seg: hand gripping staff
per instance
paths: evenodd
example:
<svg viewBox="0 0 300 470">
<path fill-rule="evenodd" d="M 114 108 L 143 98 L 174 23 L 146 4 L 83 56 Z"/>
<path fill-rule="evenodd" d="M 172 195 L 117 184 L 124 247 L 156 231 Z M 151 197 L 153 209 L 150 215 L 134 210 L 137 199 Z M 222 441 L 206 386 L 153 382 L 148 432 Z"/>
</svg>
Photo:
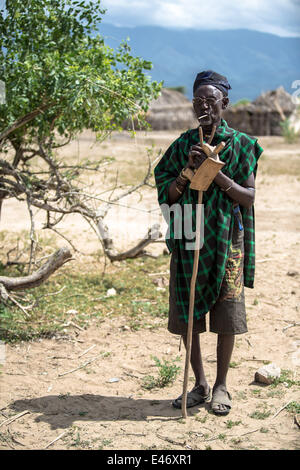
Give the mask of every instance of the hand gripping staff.
<svg viewBox="0 0 300 470">
<path fill-rule="evenodd" d="M 200 246 L 200 233 L 201 215 L 203 191 L 206 191 L 219 171 L 225 165 L 219 158 L 218 153 L 225 147 L 225 143 L 223 142 L 212 148 L 211 144 L 216 129 L 215 125 L 207 144 L 203 142 L 203 132 L 201 126 L 199 128 L 199 137 L 202 150 L 204 151 L 207 157 L 206 159 L 194 173 L 191 169 L 190 180 L 190 188 L 198 191 L 198 203 L 196 211 L 196 234 L 193 269 L 190 287 L 188 326 L 186 348 L 186 355 L 184 377 L 182 400 L 182 417 L 185 418 L 187 417 L 186 405 L 187 401 L 187 394 L 189 366 L 191 355 L 191 349 L 193 326 L 194 307 L 195 295 L 195 287 L 198 269 Z"/>
</svg>

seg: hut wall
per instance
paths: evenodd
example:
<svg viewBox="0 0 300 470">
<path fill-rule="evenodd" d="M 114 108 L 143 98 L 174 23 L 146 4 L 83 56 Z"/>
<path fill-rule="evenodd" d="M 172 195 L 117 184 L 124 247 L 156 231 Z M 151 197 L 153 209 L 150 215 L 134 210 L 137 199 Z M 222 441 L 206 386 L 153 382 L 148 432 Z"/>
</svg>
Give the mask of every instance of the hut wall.
<svg viewBox="0 0 300 470">
<path fill-rule="evenodd" d="M 262 108 L 260 109 L 256 106 L 250 105 L 248 105 L 235 108 L 228 108 L 223 114 L 224 119 L 226 120 L 229 126 L 251 135 L 264 135 L 268 136 L 275 135 L 282 135 L 280 123 L 283 120 L 276 110 L 270 110 L 266 108 Z M 286 118 L 290 117 L 291 113 L 285 113 Z"/>
</svg>

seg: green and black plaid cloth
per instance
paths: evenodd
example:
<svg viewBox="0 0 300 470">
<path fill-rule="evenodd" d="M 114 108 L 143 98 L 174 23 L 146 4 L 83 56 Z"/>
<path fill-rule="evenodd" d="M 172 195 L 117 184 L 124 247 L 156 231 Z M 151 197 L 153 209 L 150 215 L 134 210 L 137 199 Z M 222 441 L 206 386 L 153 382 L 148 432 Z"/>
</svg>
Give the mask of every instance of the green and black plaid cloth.
<svg viewBox="0 0 300 470">
<path fill-rule="evenodd" d="M 204 243 L 200 251 L 198 272 L 196 284 L 194 316 L 198 319 L 207 313 L 217 300 L 224 275 L 229 250 L 234 219 L 233 208 L 233 202 L 226 193 L 222 191 L 218 185 L 212 183 L 207 191 L 203 193 L 204 217 Z M 184 193 L 177 202 L 180 211 L 170 211 L 169 227 L 166 243 L 171 253 L 176 246 L 178 253 L 178 265 L 176 280 L 176 301 L 180 317 L 184 322 L 188 321 L 190 283 L 192 275 L 194 256 L 194 250 L 185 248 L 191 240 L 187 238 L 182 226 L 182 237 L 178 239 L 178 226 L 181 222 L 180 213 L 184 214 L 184 204 L 192 208 L 192 229 L 195 230 L 196 222 L 196 210 L 198 199 L 198 192 L 190 189 L 188 185 Z M 227 144 L 219 156 L 225 164 L 221 171 L 240 185 L 253 173 L 256 177 L 257 162 L 263 150 L 258 143 L 256 138 L 252 137 L 228 127 L 226 121 L 222 119 L 212 142 L 213 147 L 222 141 Z M 190 146 L 199 142 L 198 129 L 192 129 L 185 132 L 176 140 L 170 146 L 154 170 L 158 195 L 158 200 L 163 210 L 168 204 L 168 194 L 169 186 L 187 163 Z M 254 208 L 246 209 L 241 206 L 244 230 L 245 255 L 244 262 L 244 286 L 253 288 L 255 265 L 255 239 Z"/>
</svg>

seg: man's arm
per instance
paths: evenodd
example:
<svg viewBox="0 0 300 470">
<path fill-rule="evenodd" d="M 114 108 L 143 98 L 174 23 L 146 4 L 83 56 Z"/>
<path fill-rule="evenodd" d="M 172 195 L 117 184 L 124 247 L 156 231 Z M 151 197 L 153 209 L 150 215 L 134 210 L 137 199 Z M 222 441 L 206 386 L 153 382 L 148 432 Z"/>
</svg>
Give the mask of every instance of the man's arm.
<svg viewBox="0 0 300 470">
<path fill-rule="evenodd" d="M 231 179 L 225 175 L 220 171 L 216 177 L 215 176 L 214 182 L 224 190 L 231 199 L 235 202 L 246 208 L 250 208 L 254 204 L 255 196 L 255 181 L 253 173 L 244 181 L 242 185 L 237 184 Z M 172 205 L 181 197 L 176 180 L 174 180 L 169 187 L 169 204 Z M 180 186 L 180 190 L 183 192 L 185 188 Z M 186 185 L 190 182 L 187 180 Z"/>
<path fill-rule="evenodd" d="M 253 205 L 255 197 L 255 181 L 253 172 L 241 186 L 235 182 L 224 174 L 223 175 L 221 169 L 213 181 L 235 202 L 246 208 L 249 208 Z M 179 199 L 189 183 L 189 179 L 184 179 L 180 174 L 169 186 L 169 204 L 172 205 Z M 207 157 L 199 145 L 199 143 L 191 147 L 188 157 L 188 163 L 186 168 L 197 169 L 204 162 Z"/>
<path fill-rule="evenodd" d="M 169 186 L 169 204 L 171 205 L 175 203 L 181 196 L 181 195 L 185 190 L 188 183 L 189 185 L 189 179 L 185 178 L 180 174 Z M 193 170 L 197 169 L 205 160 L 207 158 L 200 145 L 196 143 L 196 145 L 191 146 L 188 156 L 188 162 L 185 168 Z"/>
<path fill-rule="evenodd" d="M 233 201 L 248 209 L 254 204 L 255 196 L 255 181 L 253 172 L 241 185 L 236 183 L 231 179 L 222 173 L 220 170 L 214 180 L 217 185 L 221 187 Z"/>
</svg>

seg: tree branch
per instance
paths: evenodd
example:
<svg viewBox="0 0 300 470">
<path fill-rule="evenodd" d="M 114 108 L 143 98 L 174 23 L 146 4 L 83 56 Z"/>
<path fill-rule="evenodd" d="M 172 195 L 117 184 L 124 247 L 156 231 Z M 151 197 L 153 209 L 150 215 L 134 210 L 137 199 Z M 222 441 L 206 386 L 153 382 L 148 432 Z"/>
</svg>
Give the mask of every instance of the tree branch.
<svg viewBox="0 0 300 470">
<path fill-rule="evenodd" d="M 30 288 L 36 287 L 43 283 L 52 274 L 65 263 L 71 259 L 71 254 L 68 248 L 64 247 L 55 252 L 43 266 L 39 270 L 35 272 L 30 275 L 21 277 L 14 277 L 0 276 L 0 283 L 4 288 L 5 290 L 9 291 L 24 290 Z"/>
<path fill-rule="evenodd" d="M 50 106 L 50 103 L 46 103 L 48 104 L 43 104 L 34 110 L 18 119 L 15 121 L 9 126 L 1 132 L 0 137 L 0 147 L 2 143 L 11 133 L 12 133 L 32 120 Z"/>
<path fill-rule="evenodd" d="M 162 236 L 159 230 L 159 225 L 155 224 L 150 228 L 145 236 L 137 245 L 130 249 L 124 252 L 117 253 L 114 247 L 113 240 L 109 234 L 108 228 L 104 224 L 102 219 L 99 219 L 97 226 L 100 237 L 99 237 L 102 243 L 105 255 L 109 258 L 111 262 L 124 260 L 130 258 L 135 258 L 143 255 L 147 255 L 144 249 L 145 247 Z"/>
</svg>

